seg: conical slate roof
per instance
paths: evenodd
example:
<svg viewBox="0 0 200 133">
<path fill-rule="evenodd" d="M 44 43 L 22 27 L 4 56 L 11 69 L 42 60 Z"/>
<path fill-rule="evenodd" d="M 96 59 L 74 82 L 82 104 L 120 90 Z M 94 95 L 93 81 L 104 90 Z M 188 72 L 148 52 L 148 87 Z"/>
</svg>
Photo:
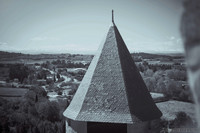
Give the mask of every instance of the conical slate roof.
<svg viewBox="0 0 200 133">
<path fill-rule="evenodd" d="M 68 118 L 79 121 L 98 122 L 121 123 L 127 123 L 131 124 L 133 123 L 151 120 L 160 118 L 162 114 L 155 104 L 147 89 L 147 88 L 132 58 L 117 28 L 114 23 L 110 28 L 105 41 L 100 47 L 92 61 L 80 85 L 69 106 L 63 114 Z"/>
</svg>

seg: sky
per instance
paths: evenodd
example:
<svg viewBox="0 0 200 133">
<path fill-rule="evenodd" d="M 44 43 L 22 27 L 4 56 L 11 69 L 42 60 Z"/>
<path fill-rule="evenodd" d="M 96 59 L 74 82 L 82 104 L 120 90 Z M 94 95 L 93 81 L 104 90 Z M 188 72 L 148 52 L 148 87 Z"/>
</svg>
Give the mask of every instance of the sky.
<svg viewBox="0 0 200 133">
<path fill-rule="evenodd" d="M 111 24 L 111 10 L 114 9 L 114 15 L 115 23 L 130 52 L 164 53 L 179 53 L 183 51 L 182 41 L 180 33 L 180 23 L 181 15 L 183 11 L 182 0 L 0 0 L 0 51 L 18 52 L 34 54 L 35 53 L 68 53 L 89 54 L 93 54 L 98 48 L 102 40 L 106 35 Z"/>
</svg>

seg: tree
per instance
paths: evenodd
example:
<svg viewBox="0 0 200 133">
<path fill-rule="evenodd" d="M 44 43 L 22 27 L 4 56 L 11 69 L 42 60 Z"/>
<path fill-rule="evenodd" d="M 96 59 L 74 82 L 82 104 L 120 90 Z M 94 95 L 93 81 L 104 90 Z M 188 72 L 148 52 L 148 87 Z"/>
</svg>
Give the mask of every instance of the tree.
<svg viewBox="0 0 200 133">
<path fill-rule="evenodd" d="M 66 61 L 64 59 L 63 61 L 62 59 L 61 64 L 66 65 Z"/>
<path fill-rule="evenodd" d="M 166 88 L 166 86 L 164 82 L 165 79 L 163 77 L 159 79 L 158 80 L 156 86 L 156 92 L 160 92 L 161 93 L 165 92 Z"/>
<path fill-rule="evenodd" d="M 73 84 L 71 87 L 71 89 L 68 94 L 69 95 L 74 95 L 75 94 L 78 87 L 78 85 Z"/>
<path fill-rule="evenodd" d="M 38 113 L 40 118 L 42 119 L 46 119 L 52 122 L 59 121 L 60 119 L 60 110 L 59 106 L 57 102 L 50 102 L 49 100 L 45 100 L 41 102 L 38 102 L 36 105 L 36 109 Z"/>
<path fill-rule="evenodd" d="M 60 91 L 59 90 L 58 95 L 62 95 L 62 91 Z"/>
<path fill-rule="evenodd" d="M 145 66 L 148 66 L 148 62 L 147 61 L 143 61 L 143 63 L 141 63 Z"/>
<path fill-rule="evenodd" d="M 145 78 L 144 77 L 144 81 L 146 85 L 149 90 L 149 91 L 154 92 L 155 92 L 156 82 L 155 78 L 149 77 Z"/>
<path fill-rule="evenodd" d="M 57 73 L 57 78 L 60 79 L 60 75 L 61 74 Z"/>
<path fill-rule="evenodd" d="M 175 128 L 184 127 L 185 128 L 186 127 L 190 127 L 190 129 L 193 123 L 191 118 L 184 112 L 178 112 L 174 121 L 173 120 L 173 125 Z"/>
<path fill-rule="evenodd" d="M 149 69 L 148 69 L 144 72 L 144 76 L 151 77 L 152 77 L 154 73 L 153 70 Z"/>
<path fill-rule="evenodd" d="M 28 78 L 29 72 L 29 70 L 27 66 L 20 64 L 14 64 L 16 65 L 11 65 L 9 73 L 9 77 L 12 81 L 15 77 L 16 78 L 22 83 L 25 78 Z"/>
<path fill-rule="evenodd" d="M 186 71 L 184 70 L 172 69 L 170 70 L 166 70 L 166 73 L 168 77 L 175 80 L 180 80 L 178 81 L 182 80 L 180 81 L 186 81 Z"/>
<path fill-rule="evenodd" d="M 9 101 L 0 98 L 0 132 L 4 132 L 25 133 L 47 133 L 45 132 L 52 133 L 62 133 L 65 131 L 64 126 L 64 117 L 61 115 L 64 109 L 61 110 L 61 106 L 56 102 L 51 102 L 49 101 L 44 93 L 45 92 L 43 88 L 41 87 L 32 87 L 26 94 L 24 98 L 24 99 L 17 100 L 13 101 Z M 62 107 L 66 107 L 66 101 Z"/>
<path fill-rule="evenodd" d="M 137 66 L 137 68 L 138 68 L 140 72 L 144 72 L 145 68 L 144 67 L 140 62 Z"/>
</svg>

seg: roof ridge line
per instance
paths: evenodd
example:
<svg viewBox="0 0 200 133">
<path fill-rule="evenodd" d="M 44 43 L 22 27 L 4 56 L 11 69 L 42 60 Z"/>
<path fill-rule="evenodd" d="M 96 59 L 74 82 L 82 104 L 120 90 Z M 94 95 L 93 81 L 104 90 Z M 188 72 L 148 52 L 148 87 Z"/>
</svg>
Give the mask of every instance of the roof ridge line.
<svg viewBox="0 0 200 133">
<path fill-rule="evenodd" d="M 131 119 L 134 119 L 132 117 L 133 113 L 132 115 L 131 111 L 129 107 L 129 104 L 127 90 L 126 84 L 127 84 L 125 79 L 124 70 L 122 69 L 122 65 L 121 61 L 122 63 L 120 56 L 120 51 L 119 53 L 120 48 L 118 46 L 118 41 L 116 35 L 116 28 L 118 30 L 116 25 L 113 26 L 114 28 L 115 35 L 114 33 L 116 41 L 117 42 L 118 52 L 119 57 L 120 65 L 122 72 L 122 76 L 125 88 L 126 98 L 126 99 L 128 103 L 128 109 L 130 113 Z M 139 122 L 140 120 L 137 116 L 133 116 L 138 119 Z M 133 121 L 134 120 L 132 120 L 132 121 Z"/>
<path fill-rule="evenodd" d="M 133 101 L 131 100 L 132 98 L 130 96 L 130 91 L 132 90 L 129 85 L 127 81 L 125 80 L 128 80 L 124 77 L 127 77 L 127 73 L 124 68 L 125 67 L 127 67 L 123 65 L 123 63 L 126 59 L 124 59 L 122 58 L 123 54 L 124 53 L 122 52 L 127 53 L 131 56 L 127 56 L 127 60 L 131 61 L 129 62 L 134 66 L 131 66 L 131 69 L 134 69 L 136 75 L 138 75 L 139 80 L 144 83 L 144 87 L 145 87 L 146 87 L 147 91 L 148 91 L 146 84 L 145 84 L 143 79 L 140 74 L 139 70 L 138 70 L 136 65 L 126 45 L 117 27 L 117 26 L 114 27 L 115 37 L 117 33 L 118 37 L 116 37 L 117 44 L 120 60 L 120 64 L 122 68 L 123 77 L 126 88 L 125 87 L 126 93 L 126 94 L 128 101 L 128 106 L 130 107 L 128 107 L 131 113 L 130 113 L 132 117 L 132 119 L 136 119 L 135 118 L 133 118 L 137 116 L 138 112 L 138 109 L 137 111 L 131 107 L 135 107 L 133 106 L 132 105 Z M 151 103 L 150 101 L 152 101 L 153 102 L 151 106 L 153 106 L 157 108 L 158 110 L 157 112 L 160 112 L 161 117 L 162 115 L 162 114 L 155 104 L 151 96 L 148 92 L 145 91 L 144 90 L 145 88 L 143 88 L 143 90 L 139 87 L 141 85 L 137 86 L 138 84 L 136 82 L 136 85 L 138 88 L 135 90 L 146 93 L 148 98 L 149 98 L 150 102 L 149 104 Z M 142 120 L 141 119 L 140 117 L 136 117 L 140 119 L 138 120 Z M 156 113 L 156 112 L 152 111 L 155 113 Z M 137 91 L 136 94 L 138 93 Z M 132 95 L 134 95 L 133 93 Z M 121 41 L 123 42 L 120 42 Z"/>
<path fill-rule="evenodd" d="M 126 97 L 125 98 L 128 104 L 128 97 L 126 87 L 126 82 L 125 84 L 126 81 L 125 80 L 123 71 L 122 66 L 120 55 L 118 44 L 118 41 L 117 40 L 115 28 L 117 28 L 117 27 L 113 21 L 113 26 L 114 30 L 115 40 L 117 44 L 118 49 L 117 53 L 118 52 L 120 64 L 122 77 L 123 78 L 123 82 L 125 89 Z M 129 110 L 130 117 L 132 120 L 133 123 L 132 115 L 129 107 L 128 108 L 128 112 Z M 139 119 L 138 118 L 138 120 L 139 120 Z"/>
</svg>

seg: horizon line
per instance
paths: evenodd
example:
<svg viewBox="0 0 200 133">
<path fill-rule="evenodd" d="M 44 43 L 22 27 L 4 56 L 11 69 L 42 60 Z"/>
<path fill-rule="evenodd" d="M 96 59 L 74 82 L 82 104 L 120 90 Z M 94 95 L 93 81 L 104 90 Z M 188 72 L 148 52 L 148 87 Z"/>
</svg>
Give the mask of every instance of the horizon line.
<svg viewBox="0 0 200 133">
<path fill-rule="evenodd" d="M 66 52 L 62 52 L 56 51 L 57 52 L 47 51 L 42 51 L 44 52 L 36 51 L 31 51 L 33 52 L 25 51 L 19 51 L 15 50 L 17 51 L 14 51 L 10 50 L 12 51 L 6 50 L 0 50 L 0 52 L 16 53 L 27 54 L 33 55 L 48 54 L 70 54 L 74 55 L 72 54 L 87 55 L 95 55 L 96 51 L 91 52 L 93 51 L 88 52 L 90 51 L 82 51 L 78 53 L 77 51 L 75 52 L 76 51 L 71 52 L 67 51 Z M 156 51 L 130 51 L 131 55 L 133 53 L 141 53 L 156 54 L 184 54 L 184 52 L 178 51 L 158 51 L 160 52 Z"/>
</svg>

